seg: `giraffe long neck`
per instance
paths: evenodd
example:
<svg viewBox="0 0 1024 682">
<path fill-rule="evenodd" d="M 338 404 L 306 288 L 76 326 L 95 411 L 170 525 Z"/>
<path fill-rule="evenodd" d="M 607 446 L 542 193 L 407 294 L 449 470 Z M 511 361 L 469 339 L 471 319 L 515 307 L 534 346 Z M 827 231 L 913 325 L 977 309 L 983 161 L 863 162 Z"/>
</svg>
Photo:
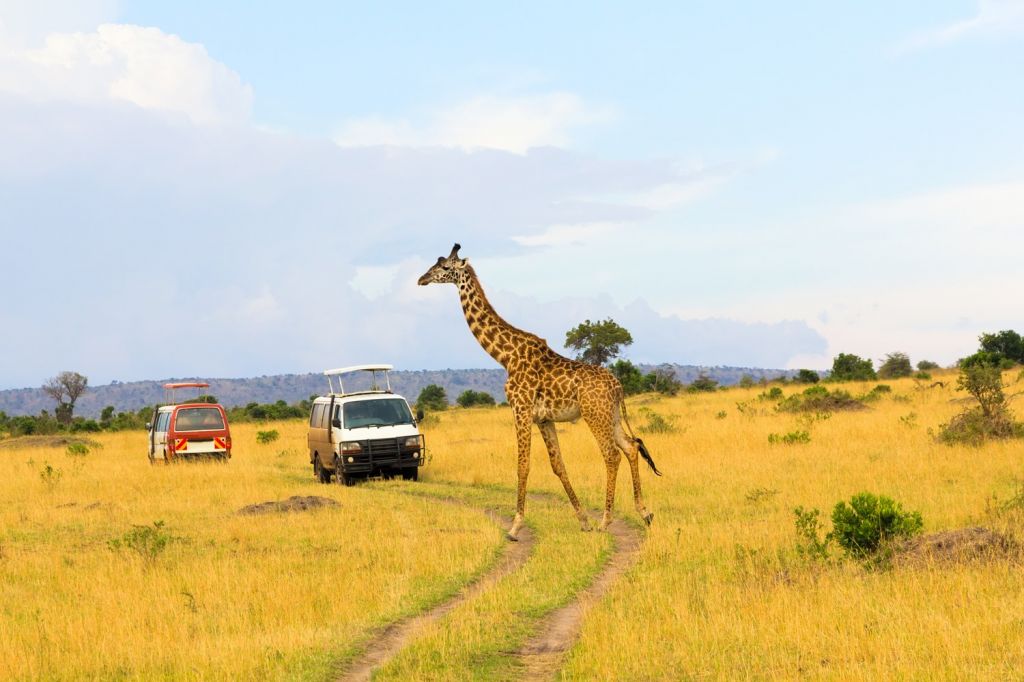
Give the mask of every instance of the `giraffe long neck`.
<svg viewBox="0 0 1024 682">
<path fill-rule="evenodd" d="M 514 349 L 522 341 L 533 336 L 512 326 L 497 313 L 487 298 L 475 273 L 468 266 L 458 283 L 460 300 L 468 326 L 484 350 L 507 369 Z"/>
</svg>

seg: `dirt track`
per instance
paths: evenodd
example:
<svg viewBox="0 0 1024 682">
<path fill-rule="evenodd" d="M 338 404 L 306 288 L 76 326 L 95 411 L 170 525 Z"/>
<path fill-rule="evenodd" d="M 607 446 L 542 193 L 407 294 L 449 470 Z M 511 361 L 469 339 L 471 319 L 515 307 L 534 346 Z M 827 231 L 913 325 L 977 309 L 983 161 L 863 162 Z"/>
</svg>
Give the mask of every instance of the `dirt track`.
<svg viewBox="0 0 1024 682">
<path fill-rule="evenodd" d="M 603 596 L 619 577 L 636 562 L 642 538 L 641 531 L 617 519 L 608 527 L 614 542 L 613 554 L 593 582 L 576 596 L 572 602 L 556 610 L 543 620 L 536 635 L 527 642 L 517 654 L 525 667 L 524 680 L 551 680 L 562 666 L 565 655 L 577 639 L 587 610 Z"/>
<path fill-rule="evenodd" d="M 462 589 L 458 594 L 424 613 L 397 621 L 376 632 L 361 655 L 348 664 L 337 680 L 348 682 L 365 681 L 370 679 L 373 672 L 397 654 L 419 632 L 427 625 L 441 618 L 463 602 L 488 589 L 502 578 L 519 569 L 528 559 L 534 544 L 534 537 L 528 527 L 521 530 L 519 542 L 506 542 L 502 556 L 491 570 Z M 507 526 L 512 519 L 506 519 L 487 511 L 488 516 L 499 525 Z"/>
</svg>

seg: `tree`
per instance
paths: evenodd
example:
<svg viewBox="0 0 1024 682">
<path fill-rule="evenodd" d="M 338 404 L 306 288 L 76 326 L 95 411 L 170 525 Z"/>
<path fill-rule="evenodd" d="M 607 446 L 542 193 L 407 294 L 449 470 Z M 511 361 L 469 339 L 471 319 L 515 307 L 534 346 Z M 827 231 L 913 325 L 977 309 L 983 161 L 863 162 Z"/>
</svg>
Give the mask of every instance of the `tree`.
<svg viewBox="0 0 1024 682">
<path fill-rule="evenodd" d="M 449 405 L 447 396 L 444 388 L 435 384 L 429 384 L 422 389 L 417 399 L 416 404 L 419 409 L 427 410 L 440 411 L 446 410 Z"/>
<path fill-rule="evenodd" d="M 64 371 L 46 381 L 42 387 L 43 391 L 57 403 L 55 410 L 55 416 L 60 423 L 67 425 L 71 423 L 75 404 L 78 399 L 87 389 L 88 378 L 76 372 Z"/>
<path fill-rule="evenodd" d="M 743 373 L 739 381 L 739 386 L 742 388 L 751 388 L 756 384 L 754 377 L 747 373 Z"/>
<path fill-rule="evenodd" d="M 894 352 L 886 355 L 885 359 L 880 366 L 877 373 L 880 378 L 886 379 L 890 379 L 910 376 L 913 372 L 913 367 L 907 354 L 900 352 Z"/>
<path fill-rule="evenodd" d="M 464 408 L 478 406 L 493 406 L 496 404 L 493 396 L 486 392 L 467 389 L 460 394 L 456 401 L 458 405 Z"/>
<path fill-rule="evenodd" d="M 645 390 L 657 392 L 666 395 L 674 396 L 680 391 L 683 385 L 677 378 L 675 370 L 668 366 L 662 366 L 647 374 L 644 379 L 645 383 Z"/>
<path fill-rule="evenodd" d="M 840 353 L 834 360 L 831 376 L 832 380 L 843 381 L 860 381 L 875 380 L 877 376 L 870 359 L 863 359 L 856 355 L 852 354 Z"/>
<path fill-rule="evenodd" d="M 932 361 L 927 360 L 923 360 L 917 363 L 917 368 L 922 371 L 932 370 L 939 369 L 940 365 Z"/>
<path fill-rule="evenodd" d="M 713 392 L 717 390 L 718 386 L 718 381 L 712 378 L 704 372 L 701 372 L 696 379 L 693 380 L 686 390 L 689 392 Z"/>
<path fill-rule="evenodd" d="M 593 323 L 588 319 L 583 323 L 566 333 L 565 347 L 577 351 L 576 359 L 595 365 L 604 365 L 619 354 L 621 346 L 627 346 L 633 343 L 632 337 L 628 331 L 610 319 Z"/>
<path fill-rule="evenodd" d="M 820 375 L 815 371 L 808 369 L 800 369 L 794 379 L 796 383 L 812 384 L 820 382 Z"/>
<path fill-rule="evenodd" d="M 629 360 L 619 359 L 608 368 L 619 381 L 624 391 L 625 395 L 633 395 L 641 393 L 646 389 L 645 382 L 645 378 L 641 371 Z"/>
<path fill-rule="evenodd" d="M 1016 332 L 1012 330 L 1004 330 L 994 334 L 982 333 L 979 338 L 980 350 L 989 353 L 998 353 L 1003 357 L 1007 358 L 1016 363 L 1024 363 L 1024 339 Z"/>
</svg>

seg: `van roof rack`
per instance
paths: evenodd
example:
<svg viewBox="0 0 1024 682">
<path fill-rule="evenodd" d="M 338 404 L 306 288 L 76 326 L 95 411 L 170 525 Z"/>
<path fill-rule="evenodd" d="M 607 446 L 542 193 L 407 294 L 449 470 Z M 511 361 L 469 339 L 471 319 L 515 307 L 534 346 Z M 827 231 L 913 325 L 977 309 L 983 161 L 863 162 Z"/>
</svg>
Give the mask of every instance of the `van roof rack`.
<svg viewBox="0 0 1024 682">
<path fill-rule="evenodd" d="M 353 393 L 392 393 L 388 372 L 394 368 L 389 364 L 365 364 L 326 370 L 322 373 L 328 378 L 329 388 L 329 393 L 333 395 L 347 395 L 343 387 L 341 375 L 358 372 L 371 372 L 371 389 L 364 391 L 357 391 Z M 385 388 L 379 388 L 377 382 L 377 372 L 384 372 Z M 337 392 L 334 384 L 337 380 Z"/>
<path fill-rule="evenodd" d="M 171 382 L 163 384 L 165 391 L 165 403 L 170 404 L 178 404 L 176 398 L 176 391 L 185 388 L 193 388 L 200 389 L 209 388 L 209 383 L 205 382 Z M 197 391 L 196 400 L 203 394 L 202 391 Z"/>
</svg>

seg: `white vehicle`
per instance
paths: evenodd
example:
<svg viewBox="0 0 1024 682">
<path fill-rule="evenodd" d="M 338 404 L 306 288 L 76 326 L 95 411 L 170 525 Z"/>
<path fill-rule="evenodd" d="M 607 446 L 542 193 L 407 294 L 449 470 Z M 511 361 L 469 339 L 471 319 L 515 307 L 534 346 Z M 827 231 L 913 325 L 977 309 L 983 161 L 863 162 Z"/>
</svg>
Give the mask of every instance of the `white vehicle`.
<svg viewBox="0 0 1024 682">
<path fill-rule="evenodd" d="M 417 480 L 419 467 L 423 465 L 425 449 L 423 436 L 418 432 L 417 421 L 422 419 L 422 411 L 414 418 L 406 399 L 392 392 L 388 373 L 392 365 L 361 365 L 324 371 L 331 391 L 325 396 L 316 398 L 312 405 L 308 431 L 309 458 L 315 475 L 321 483 L 329 483 L 333 475 L 340 484 L 351 485 L 357 480 L 376 475 L 389 476 L 400 475 L 407 480 Z M 344 380 L 350 384 L 350 391 L 345 390 L 343 375 L 362 373 Z M 369 385 L 357 389 L 352 387 L 361 380 Z M 379 374 L 383 374 L 383 384 L 378 383 Z"/>
</svg>

